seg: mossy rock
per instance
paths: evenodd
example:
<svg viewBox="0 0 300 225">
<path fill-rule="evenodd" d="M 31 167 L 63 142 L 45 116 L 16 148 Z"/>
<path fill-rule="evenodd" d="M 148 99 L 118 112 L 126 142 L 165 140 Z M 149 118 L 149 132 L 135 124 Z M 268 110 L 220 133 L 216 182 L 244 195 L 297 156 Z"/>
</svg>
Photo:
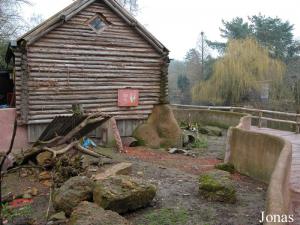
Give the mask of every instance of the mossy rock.
<svg viewBox="0 0 300 225">
<path fill-rule="evenodd" d="M 130 225 L 130 222 L 128 221 L 117 213 L 107 210 L 105 210 L 97 205 L 97 204 L 85 201 L 79 204 L 72 213 L 70 219 L 68 223 L 68 225 Z"/>
<path fill-rule="evenodd" d="M 141 208 L 146 206 L 152 201 L 156 194 L 156 187 L 142 179 L 132 178 L 132 177 L 120 175 L 118 176 L 110 177 L 104 180 L 96 182 L 93 193 L 93 198 L 94 202 L 105 209 L 108 209 L 119 213 L 123 213 Z"/>
<path fill-rule="evenodd" d="M 215 168 L 221 170 L 226 171 L 230 173 L 234 173 L 235 169 L 233 164 L 229 163 L 220 163 L 216 165 L 215 164 Z"/>
<path fill-rule="evenodd" d="M 236 201 L 236 191 L 234 187 L 233 183 L 230 178 L 230 173 L 224 171 L 218 170 L 214 171 L 210 171 L 202 174 L 199 179 L 199 191 L 202 196 L 207 199 L 213 201 L 217 201 L 229 203 L 235 203 Z"/>
<path fill-rule="evenodd" d="M 222 129 L 218 127 L 212 126 L 202 126 L 204 127 L 200 127 L 199 130 L 200 133 L 205 134 L 212 136 L 222 136 Z"/>
<path fill-rule="evenodd" d="M 76 176 L 78 177 L 73 177 L 71 178 L 62 185 L 59 189 L 54 192 L 53 199 L 53 204 L 54 208 L 58 211 L 63 211 L 67 214 L 65 215 L 70 215 L 72 211 L 81 201 L 90 200 L 92 199 L 92 195 L 94 182 L 87 177 L 83 176 Z"/>
</svg>

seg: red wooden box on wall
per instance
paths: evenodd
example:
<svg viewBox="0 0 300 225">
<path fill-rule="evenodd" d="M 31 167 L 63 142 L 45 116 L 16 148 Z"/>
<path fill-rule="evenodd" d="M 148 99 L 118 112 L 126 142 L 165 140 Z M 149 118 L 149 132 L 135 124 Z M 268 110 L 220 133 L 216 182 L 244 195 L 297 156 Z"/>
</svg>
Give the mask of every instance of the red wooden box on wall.
<svg viewBox="0 0 300 225">
<path fill-rule="evenodd" d="M 139 104 L 139 90 L 135 89 L 125 88 L 127 89 L 119 89 L 118 92 L 118 106 L 121 107 L 131 107 L 138 106 Z"/>
</svg>

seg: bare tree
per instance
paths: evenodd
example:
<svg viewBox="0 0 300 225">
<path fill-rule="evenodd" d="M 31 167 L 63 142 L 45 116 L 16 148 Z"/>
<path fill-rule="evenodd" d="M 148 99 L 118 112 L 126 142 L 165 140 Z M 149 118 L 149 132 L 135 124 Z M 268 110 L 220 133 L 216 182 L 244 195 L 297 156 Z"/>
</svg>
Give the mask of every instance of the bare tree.
<svg viewBox="0 0 300 225">
<path fill-rule="evenodd" d="M 138 12 L 138 6 L 137 1 L 139 0 L 117 0 L 121 5 L 134 15 Z"/>
<path fill-rule="evenodd" d="M 0 0 L 0 39 L 2 40 L 6 40 L 16 36 L 21 33 L 24 27 L 22 16 L 20 14 L 21 5 L 24 4 L 30 4 L 28 0 Z"/>
<path fill-rule="evenodd" d="M 206 40 L 207 42 L 207 38 L 204 32 L 201 32 L 198 36 L 196 47 L 196 48 L 199 52 L 201 55 L 201 62 L 203 63 L 208 58 L 210 54 L 210 50 L 209 45 L 208 47 Z"/>
<path fill-rule="evenodd" d="M 24 26 L 24 31 L 27 31 L 32 29 L 39 25 L 45 20 L 43 16 L 44 15 L 34 13 L 31 15 L 32 16 L 28 18 L 25 23 L 27 23 Z"/>
</svg>

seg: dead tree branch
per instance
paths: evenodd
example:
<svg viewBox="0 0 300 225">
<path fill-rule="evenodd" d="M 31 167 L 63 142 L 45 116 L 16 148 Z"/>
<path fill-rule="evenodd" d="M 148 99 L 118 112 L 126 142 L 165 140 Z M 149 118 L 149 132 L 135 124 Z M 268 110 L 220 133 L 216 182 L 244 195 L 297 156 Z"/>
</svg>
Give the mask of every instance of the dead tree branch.
<svg viewBox="0 0 300 225">
<path fill-rule="evenodd" d="M 15 138 L 17 129 L 17 120 L 15 119 L 14 125 L 13 132 L 9 149 L 3 157 L 0 162 L 0 204 L 2 201 L 2 180 L 3 182 L 2 172 L 3 166 L 8 156 L 12 151 Z M 3 207 L 1 203 L 0 206 L 0 225 L 4 224 L 3 223 L 2 211 Z"/>
<path fill-rule="evenodd" d="M 54 158 L 56 158 L 57 155 L 60 155 L 65 153 L 72 149 L 73 147 L 79 143 L 79 141 L 75 141 L 71 143 L 65 147 L 61 149 L 57 150 L 53 149 L 54 148 L 45 147 L 42 149 L 50 152 L 54 155 L 51 156 Z"/>
</svg>

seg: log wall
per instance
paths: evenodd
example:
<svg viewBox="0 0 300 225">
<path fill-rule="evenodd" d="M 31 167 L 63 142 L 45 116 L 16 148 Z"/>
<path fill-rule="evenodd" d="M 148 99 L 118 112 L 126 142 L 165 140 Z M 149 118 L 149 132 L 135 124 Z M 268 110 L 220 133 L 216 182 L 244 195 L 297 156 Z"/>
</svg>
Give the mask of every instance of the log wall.
<svg viewBox="0 0 300 225">
<path fill-rule="evenodd" d="M 128 25 L 101 1 L 97 1 L 81 11 L 68 21 L 45 35 L 37 41 L 27 46 L 25 52 L 15 54 L 16 78 L 16 104 L 20 122 L 32 125 L 48 123 L 57 115 L 69 115 L 72 104 L 82 104 L 85 110 L 100 109 L 104 112 L 114 115 L 118 120 L 141 120 L 146 119 L 151 112 L 154 105 L 165 101 L 167 94 L 167 85 L 166 76 L 167 58 L 158 53 L 134 28 Z M 127 108 L 117 106 L 117 89 L 128 87 L 139 89 L 140 93 L 139 107 Z M 87 22 L 98 13 L 105 17 L 110 24 L 105 30 L 98 34 L 90 28 Z"/>
</svg>

